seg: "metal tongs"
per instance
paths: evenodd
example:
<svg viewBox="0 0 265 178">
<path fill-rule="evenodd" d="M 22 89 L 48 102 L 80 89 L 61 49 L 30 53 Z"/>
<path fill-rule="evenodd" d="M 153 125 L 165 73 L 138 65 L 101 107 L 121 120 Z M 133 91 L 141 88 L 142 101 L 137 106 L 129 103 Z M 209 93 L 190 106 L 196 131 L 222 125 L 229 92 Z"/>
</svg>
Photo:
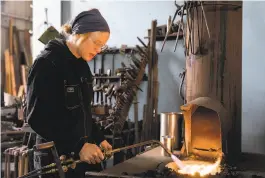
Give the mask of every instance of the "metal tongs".
<svg viewBox="0 0 265 178">
<path fill-rule="evenodd" d="M 181 12 L 185 11 L 184 10 L 184 5 L 178 5 L 175 0 L 175 5 L 177 8 L 177 9 L 170 24 L 165 37 L 162 45 L 161 52 L 162 52 L 165 45 L 165 43 L 170 32 L 170 28 L 171 29 L 175 19 L 177 15 L 181 15 Z M 180 25 L 178 29 L 178 35 L 180 30 Z"/>
<path fill-rule="evenodd" d="M 69 168 L 74 169 L 75 169 L 77 164 L 83 162 L 80 160 L 74 160 L 73 158 L 65 159 L 67 157 L 64 155 L 60 156 L 60 161 L 58 158 L 57 152 L 56 150 L 53 142 L 49 142 L 38 146 L 37 150 L 54 148 L 55 159 L 55 163 L 52 163 L 41 168 L 36 170 L 32 171 L 25 175 L 20 177 L 21 178 L 26 178 L 47 174 L 51 174 L 59 172 L 60 176 L 60 178 L 64 178 L 65 177 L 64 173 L 68 171 Z M 170 156 L 171 154 L 172 159 L 176 162 L 176 158 L 171 151 L 166 148 L 162 143 L 156 140 L 150 140 L 148 141 L 142 142 L 135 144 L 127 146 L 121 148 L 117 148 L 112 150 L 106 150 L 102 149 L 103 154 L 105 159 L 104 160 L 108 159 L 115 153 L 130 149 L 147 145 L 152 144 L 160 145 Z M 92 172 L 88 172 L 87 176 L 88 175 L 96 175 Z M 62 157 L 66 157 L 63 160 Z"/>
<path fill-rule="evenodd" d="M 175 0 L 175 5 L 177 8 L 177 9 L 173 17 L 172 21 L 171 21 L 166 34 L 162 45 L 161 52 L 163 51 L 165 44 L 166 41 L 170 32 L 170 30 L 172 27 L 174 21 L 177 15 L 181 15 L 179 16 L 181 17 L 180 22 L 178 26 L 178 30 L 177 34 L 176 41 L 174 48 L 174 53 L 176 50 L 179 38 L 180 30 L 182 30 L 183 34 L 183 38 L 185 38 L 185 32 L 183 19 L 185 8 L 188 12 L 187 6 L 191 5 L 189 4 L 194 2 L 190 1 L 184 1 L 184 5 L 178 5 Z M 203 16 L 205 23 L 207 31 L 209 37 L 210 39 L 210 33 L 209 29 L 205 12 L 203 5 L 203 4 L 202 0 L 200 0 L 199 6 L 200 5 L 202 10 Z"/>
</svg>

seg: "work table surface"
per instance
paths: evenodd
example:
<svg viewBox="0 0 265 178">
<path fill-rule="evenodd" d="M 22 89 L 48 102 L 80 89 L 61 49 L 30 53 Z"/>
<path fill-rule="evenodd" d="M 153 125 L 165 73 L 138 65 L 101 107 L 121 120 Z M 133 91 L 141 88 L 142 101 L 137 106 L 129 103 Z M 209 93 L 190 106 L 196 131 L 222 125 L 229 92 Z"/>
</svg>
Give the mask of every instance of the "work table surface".
<svg viewBox="0 0 265 178">
<path fill-rule="evenodd" d="M 148 170 L 153 170 L 162 162 L 166 164 L 167 163 L 172 162 L 172 159 L 169 157 L 163 156 L 162 153 L 162 146 L 161 148 L 160 146 L 155 148 L 138 155 L 134 157 L 116 165 L 112 167 L 106 169 L 101 172 L 105 173 L 114 174 L 119 174 L 125 172 L 129 173 L 130 174 L 144 172 Z"/>
<path fill-rule="evenodd" d="M 164 166 L 165 165 L 170 162 L 172 162 L 172 158 L 165 156 L 162 155 L 162 146 L 161 148 L 160 146 L 155 148 L 138 155 L 137 156 L 127 160 L 112 167 L 106 169 L 102 171 L 102 173 L 113 174 L 120 174 L 124 172 L 131 174 L 144 172 L 148 170 L 154 170 L 161 162 Z M 243 161 L 240 161 L 237 167 L 238 171 L 236 171 L 242 175 L 242 177 L 248 177 L 252 175 L 259 175 L 263 177 L 265 177 L 265 160 L 263 156 L 245 156 L 244 154 L 241 156 L 247 158 Z"/>
</svg>

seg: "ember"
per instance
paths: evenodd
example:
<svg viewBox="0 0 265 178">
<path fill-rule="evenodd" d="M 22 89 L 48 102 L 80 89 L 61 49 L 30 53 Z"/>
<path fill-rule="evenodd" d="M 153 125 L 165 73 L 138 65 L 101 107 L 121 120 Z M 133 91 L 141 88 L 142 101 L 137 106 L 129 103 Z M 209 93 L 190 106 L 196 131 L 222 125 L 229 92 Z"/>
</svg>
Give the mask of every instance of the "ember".
<svg viewBox="0 0 265 178">
<path fill-rule="evenodd" d="M 178 169 L 175 163 L 173 162 L 170 163 L 165 166 L 169 168 L 180 174 L 186 175 L 190 175 L 194 176 L 195 175 L 199 175 L 202 177 L 208 175 L 216 175 L 216 174 L 221 172 L 220 164 L 221 160 L 221 158 L 214 163 L 207 162 L 203 161 L 192 160 L 186 161 L 182 161 L 184 165 L 185 166 L 181 169 Z"/>
<path fill-rule="evenodd" d="M 205 174 L 205 176 L 200 175 L 198 172 L 196 172 L 192 175 L 193 174 L 186 174 L 178 172 L 177 172 L 173 169 L 168 167 L 169 164 L 166 165 L 166 166 L 161 163 L 160 164 L 156 169 L 152 170 L 147 170 L 149 171 L 133 174 L 129 174 L 124 172 L 122 175 L 130 176 L 133 178 L 133 177 L 146 178 L 199 178 L 203 177 L 212 178 L 243 178 L 241 177 L 248 178 L 265 178 L 265 177 L 253 175 L 246 175 L 243 173 L 238 171 L 234 168 L 227 165 L 222 166 L 222 169 L 220 165 L 218 166 L 218 170 L 221 172 L 216 172 L 216 175 L 210 175 Z M 121 176 L 120 176 L 121 178 L 123 177 Z"/>
<path fill-rule="evenodd" d="M 184 168 L 181 169 L 177 171 L 178 173 L 183 174 L 195 175 L 197 173 L 201 176 L 212 175 L 216 175 L 216 174 L 221 172 L 220 165 L 221 159 L 218 159 L 214 164 L 206 162 L 200 161 L 184 161 Z"/>
</svg>

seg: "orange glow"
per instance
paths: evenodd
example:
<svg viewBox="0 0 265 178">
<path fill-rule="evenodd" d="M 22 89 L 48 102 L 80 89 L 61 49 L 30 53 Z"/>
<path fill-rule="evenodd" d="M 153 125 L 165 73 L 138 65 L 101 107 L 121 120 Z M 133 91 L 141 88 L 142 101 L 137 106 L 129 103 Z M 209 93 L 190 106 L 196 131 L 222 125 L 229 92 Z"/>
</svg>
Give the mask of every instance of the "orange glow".
<svg viewBox="0 0 265 178">
<path fill-rule="evenodd" d="M 215 163 L 211 163 L 202 161 L 183 161 L 184 165 L 185 165 L 184 168 L 181 169 L 177 171 L 180 174 L 192 175 L 198 174 L 202 177 L 208 175 L 214 175 L 221 172 L 220 166 L 221 158 L 219 158 Z"/>
<path fill-rule="evenodd" d="M 181 169 L 177 166 L 175 162 L 172 162 L 166 165 L 166 167 L 170 168 L 177 172 L 177 173 L 185 175 L 189 175 L 193 176 L 197 174 L 201 176 L 201 177 L 209 175 L 216 175 L 216 174 L 221 172 L 221 168 L 220 165 L 221 161 L 221 157 L 214 163 L 204 161 L 194 160 L 182 161 L 182 162 L 184 165 L 185 166 Z"/>
</svg>

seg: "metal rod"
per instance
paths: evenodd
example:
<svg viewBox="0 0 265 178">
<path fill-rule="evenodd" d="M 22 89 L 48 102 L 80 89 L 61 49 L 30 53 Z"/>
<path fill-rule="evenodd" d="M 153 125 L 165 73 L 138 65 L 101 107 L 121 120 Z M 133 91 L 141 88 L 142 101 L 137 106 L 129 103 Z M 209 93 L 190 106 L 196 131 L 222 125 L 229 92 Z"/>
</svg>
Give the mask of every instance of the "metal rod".
<svg viewBox="0 0 265 178">
<path fill-rule="evenodd" d="M 148 48 L 148 47 L 138 36 L 137 38 L 142 45 L 146 48 Z"/>
<path fill-rule="evenodd" d="M 179 38 L 180 29 L 182 29 L 182 32 L 184 32 L 183 27 L 183 20 L 184 10 L 185 6 L 184 5 L 181 11 L 183 11 L 181 13 L 181 17 L 180 22 L 178 26 L 178 29 L 176 41 L 174 48 L 174 53 L 176 50 Z"/>
<path fill-rule="evenodd" d="M 203 14 L 205 21 L 205 23 L 207 30 L 209 38 L 210 38 L 210 34 L 207 20 L 206 15 L 204 9 L 202 0 L 200 0 L 201 4 L 201 6 Z"/>
<path fill-rule="evenodd" d="M 180 10 L 181 10 L 182 6 L 180 6 L 176 4 L 175 4 L 177 7 L 177 9 L 169 26 L 170 30 L 171 29 L 175 19 Z M 163 51 L 166 41 L 170 31 L 168 29 L 167 31 L 162 45 L 161 52 Z"/>
<path fill-rule="evenodd" d="M 119 152 L 125 150 L 133 148 L 139 147 L 150 144 L 159 144 L 168 154 L 172 155 L 172 152 L 165 147 L 162 143 L 156 140 L 150 140 L 148 141 L 147 141 L 131 145 L 120 148 L 114 149 L 110 151 L 106 151 L 106 154 L 111 154 Z"/>
</svg>

